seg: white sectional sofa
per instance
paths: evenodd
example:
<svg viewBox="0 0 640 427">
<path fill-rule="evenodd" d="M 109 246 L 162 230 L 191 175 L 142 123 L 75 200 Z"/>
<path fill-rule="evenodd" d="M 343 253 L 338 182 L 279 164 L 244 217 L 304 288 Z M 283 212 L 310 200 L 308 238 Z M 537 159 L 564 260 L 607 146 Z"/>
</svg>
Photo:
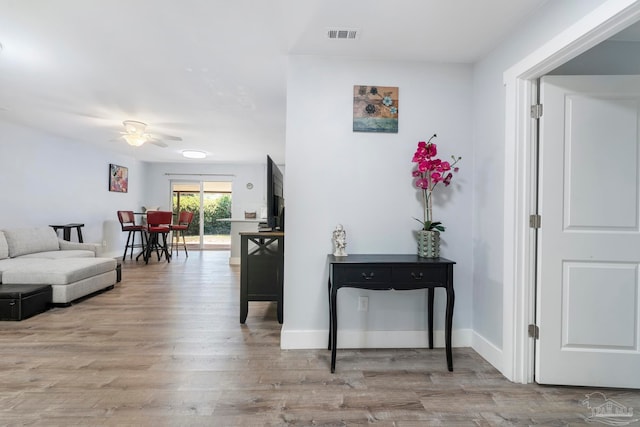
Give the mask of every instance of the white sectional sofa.
<svg viewBox="0 0 640 427">
<path fill-rule="evenodd" d="M 4 284 L 45 284 L 52 285 L 52 303 L 59 305 L 68 305 L 73 301 L 103 289 L 113 288 L 117 280 L 116 268 L 117 264 L 116 259 L 97 257 L 99 245 L 70 242 L 59 239 L 52 227 L 39 227 L 37 228 L 25 228 L 0 231 L 0 287 Z"/>
</svg>

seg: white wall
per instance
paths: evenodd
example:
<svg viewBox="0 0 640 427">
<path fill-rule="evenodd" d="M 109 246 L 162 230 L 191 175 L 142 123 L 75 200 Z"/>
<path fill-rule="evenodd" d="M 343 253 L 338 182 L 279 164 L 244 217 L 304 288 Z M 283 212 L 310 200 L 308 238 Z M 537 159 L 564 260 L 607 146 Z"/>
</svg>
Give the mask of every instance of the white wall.
<svg viewBox="0 0 640 427">
<path fill-rule="evenodd" d="M 108 255 L 120 253 L 126 242 L 117 219 L 116 210 L 132 210 L 138 205 L 144 190 L 144 164 L 130 157 L 99 149 L 92 145 L 65 140 L 0 121 L 0 229 L 37 226 L 46 226 L 50 224 L 76 222 L 86 224 L 82 231 L 85 242 L 108 243 L 103 252 Z M 108 192 L 109 163 L 118 164 L 129 168 L 129 193 Z M 76 240 L 75 229 L 71 239 Z"/>
<path fill-rule="evenodd" d="M 503 229 L 505 149 L 505 93 L 502 73 L 583 17 L 605 1 L 600 0 L 566 1 L 549 2 L 505 39 L 503 43 L 473 67 L 473 135 L 475 171 L 474 177 L 473 236 L 473 327 L 475 336 L 474 347 L 501 369 L 500 355 L 503 339 L 503 289 L 523 285 L 503 282 Z M 483 349 L 491 348 L 494 354 L 483 354 Z"/>
<path fill-rule="evenodd" d="M 239 165 L 227 164 L 175 163 L 147 163 L 145 179 L 147 183 L 147 189 L 140 206 L 159 206 L 163 209 L 171 209 L 170 180 L 177 180 L 232 181 L 232 218 L 243 218 L 245 210 L 260 212 L 260 207 L 266 206 L 266 156 L 263 164 L 245 164 Z M 254 185 L 252 189 L 247 189 L 246 184 L 250 182 Z"/>
<path fill-rule="evenodd" d="M 468 332 L 472 321 L 471 276 L 471 220 L 473 161 L 471 139 L 471 68 L 465 65 L 444 65 L 413 62 L 385 62 L 300 56 L 290 58 L 288 76 L 286 164 L 287 168 L 285 196 L 287 205 L 286 229 L 284 319 L 282 346 L 286 348 L 325 347 L 327 343 L 328 316 L 326 255 L 332 252 L 331 232 L 339 222 L 347 229 L 347 253 L 417 253 L 415 231 L 421 227 L 412 217 L 421 217 L 420 193 L 413 187 L 411 159 L 418 143 L 436 132 L 438 148 L 445 158 L 453 154 L 462 156 L 461 169 L 451 186 L 438 194 L 434 209 L 434 216 L 445 223 L 447 230 L 443 235 L 442 256 L 455 260 L 456 305 L 454 319 L 454 329 Z M 384 337 L 393 345 L 420 346 L 426 329 L 425 290 L 404 293 L 374 292 L 345 289 L 340 291 L 338 315 L 340 320 L 339 346 L 348 346 L 356 341 L 363 346 L 382 346 L 384 342 L 363 342 L 363 337 Z M 353 85 L 399 86 L 399 132 L 395 134 L 358 133 L 352 131 Z M 435 330 L 444 330 L 444 294 L 437 291 Z M 357 312 L 357 295 L 369 295 L 369 313 Z M 397 331 L 394 336 L 405 334 L 406 341 L 391 343 L 389 331 Z M 461 339 L 464 333 L 453 335 Z"/>
</svg>

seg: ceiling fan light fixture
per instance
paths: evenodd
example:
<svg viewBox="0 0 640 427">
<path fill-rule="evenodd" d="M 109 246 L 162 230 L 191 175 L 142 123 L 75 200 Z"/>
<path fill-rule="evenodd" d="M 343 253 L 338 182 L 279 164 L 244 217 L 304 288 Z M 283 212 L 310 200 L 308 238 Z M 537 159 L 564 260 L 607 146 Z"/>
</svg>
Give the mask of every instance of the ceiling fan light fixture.
<svg viewBox="0 0 640 427">
<path fill-rule="evenodd" d="M 129 145 L 133 146 L 138 147 L 144 144 L 147 140 L 146 136 L 142 134 L 124 134 L 123 137 Z"/>
<path fill-rule="evenodd" d="M 207 157 L 206 153 L 202 151 L 192 150 L 183 150 L 182 153 L 183 157 L 191 159 L 202 159 Z"/>
<path fill-rule="evenodd" d="M 123 123 L 127 132 L 130 134 L 136 134 L 140 135 L 144 134 L 147 124 L 146 124 L 142 122 L 131 120 L 127 120 L 123 121 Z"/>
</svg>

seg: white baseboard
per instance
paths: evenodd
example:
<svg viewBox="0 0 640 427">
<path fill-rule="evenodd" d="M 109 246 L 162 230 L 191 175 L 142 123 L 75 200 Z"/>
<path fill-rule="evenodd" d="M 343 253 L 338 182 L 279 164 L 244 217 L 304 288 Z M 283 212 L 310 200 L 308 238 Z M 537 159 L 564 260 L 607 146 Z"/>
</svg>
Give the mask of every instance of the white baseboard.
<svg viewBox="0 0 640 427">
<path fill-rule="evenodd" d="M 372 331 L 350 330 L 340 330 L 338 333 L 337 348 L 428 348 L 428 335 L 426 331 Z M 281 333 L 281 349 L 326 349 L 328 345 L 328 330 L 289 330 L 283 329 Z M 452 347 L 470 347 L 472 343 L 472 329 L 459 329 L 452 331 Z M 434 335 L 434 347 L 445 347 L 444 330 L 435 330 Z"/>
<path fill-rule="evenodd" d="M 241 264 L 240 260 L 242 259 L 239 257 L 230 257 L 229 260 L 229 265 L 239 265 Z"/>
<path fill-rule="evenodd" d="M 485 338 L 474 331 L 472 331 L 472 342 L 471 347 L 482 357 L 489 363 L 501 372 L 503 367 L 503 351 Z"/>
<path fill-rule="evenodd" d="M 328 346 L 328 330 L 285 330 L 283 326 L 281 333 L 281 340 L 280 345 L 281 349 L 326 349 Z"/>
</svg>

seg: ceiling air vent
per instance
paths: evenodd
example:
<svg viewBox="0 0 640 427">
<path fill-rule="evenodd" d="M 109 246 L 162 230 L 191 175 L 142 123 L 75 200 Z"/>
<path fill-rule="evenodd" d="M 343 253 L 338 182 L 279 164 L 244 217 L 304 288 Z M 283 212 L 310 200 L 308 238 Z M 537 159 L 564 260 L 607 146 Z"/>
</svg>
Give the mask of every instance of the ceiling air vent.
<svg viewBox="0 0 640 427">
<path fill-rule="evenodd" d="M 327 30 L 327 35 L 329 39 L 349 39 L 353 40 L 357 39 L 359 34 L 359 30 L 355 29 L 345 29 L 331 28 Z"/>
</svg>

